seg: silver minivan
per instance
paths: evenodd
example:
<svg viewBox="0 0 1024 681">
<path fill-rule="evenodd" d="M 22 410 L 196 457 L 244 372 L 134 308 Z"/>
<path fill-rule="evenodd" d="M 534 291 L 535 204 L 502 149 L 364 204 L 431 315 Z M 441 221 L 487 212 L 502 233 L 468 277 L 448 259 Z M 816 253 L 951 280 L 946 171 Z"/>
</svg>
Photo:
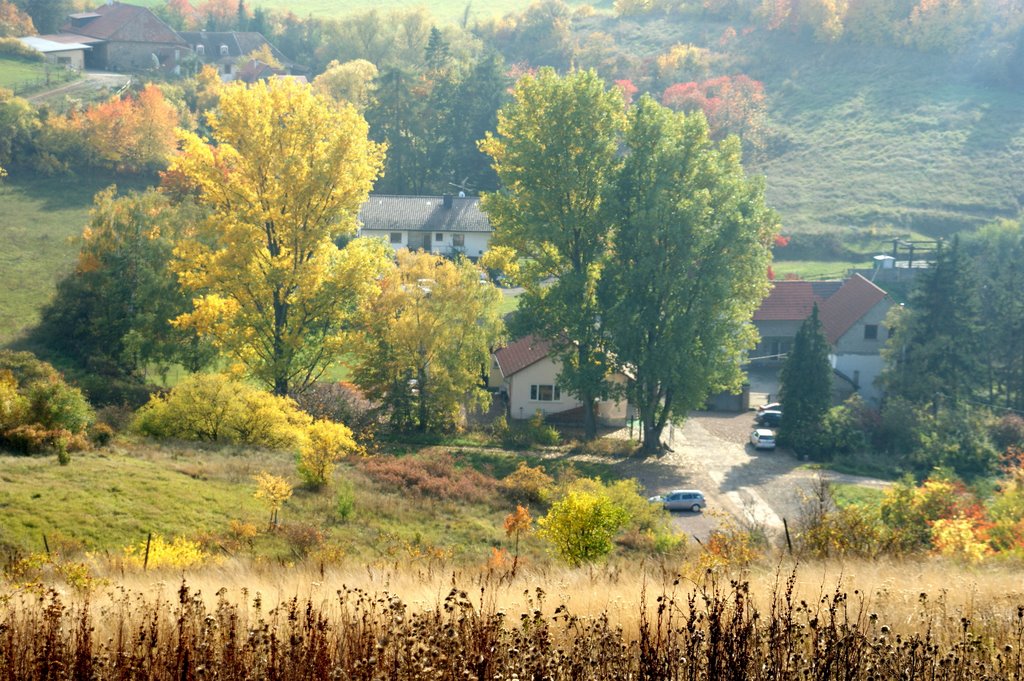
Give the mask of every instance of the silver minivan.
<svg viewBox="0 0 1024 681">
<path fill-rule="evenodd" d="M 705 498 L 701 491 L 694 490 L 675 490 L 668 493 L 648 498 L 653 503 L 661 503 L 664 509 L 669 511 L 680 510 L 689 510 L 695 512 L 701 511 L 706 505 Z"/>
</svg>

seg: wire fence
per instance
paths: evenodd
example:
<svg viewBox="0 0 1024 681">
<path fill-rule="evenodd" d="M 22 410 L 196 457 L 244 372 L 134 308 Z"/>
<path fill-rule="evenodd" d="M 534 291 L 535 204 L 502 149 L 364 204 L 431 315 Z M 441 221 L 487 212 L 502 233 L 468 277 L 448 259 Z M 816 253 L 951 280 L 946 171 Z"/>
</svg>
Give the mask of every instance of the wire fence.
<svg viewBox="0 0 1024 681">
<path fill-rule="evenodd" d="M 47 71 L 33 78 L 19 81 L 10 86 L 15 95 L 19 95 L 31 93 L 45 88 L 79 79 L 81 77 L 79 71 L 72 69 L 68 69 L 60 68 Z"/>
</svg>

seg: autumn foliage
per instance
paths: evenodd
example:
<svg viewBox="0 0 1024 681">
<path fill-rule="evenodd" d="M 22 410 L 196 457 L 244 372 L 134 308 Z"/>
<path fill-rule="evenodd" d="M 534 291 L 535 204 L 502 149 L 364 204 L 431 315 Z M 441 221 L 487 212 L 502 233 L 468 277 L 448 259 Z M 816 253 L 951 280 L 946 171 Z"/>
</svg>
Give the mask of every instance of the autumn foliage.
<svg viewBox="0 0 1024 681">
<path fill-rule="evenodd" d="M 729 134 L 739 134 L 746 142 L 757 148 L 763 147 L 765 140 L 766 99 L 763 84 L 742 74 L 734 76 L 722 76 L 698 82 L 675 83 L 663 92 L 661 100 L 664 105 L 677 111 L 693 112 L 702 111 L 706 117 L 713 134 L 717 139 Z"/>
</svg>

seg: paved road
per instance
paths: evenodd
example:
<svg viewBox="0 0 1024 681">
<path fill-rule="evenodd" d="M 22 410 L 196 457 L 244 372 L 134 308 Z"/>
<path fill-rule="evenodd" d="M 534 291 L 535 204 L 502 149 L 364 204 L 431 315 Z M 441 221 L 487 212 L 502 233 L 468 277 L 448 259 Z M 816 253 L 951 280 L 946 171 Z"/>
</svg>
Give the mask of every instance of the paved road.
<svg viewBox="0 0 1024 681">
<path fill-rule="evenodd" d="M 32 94 L 26 100 L 37 103 L 51 102 L 62 99 L 66 96 L 76 97 L 89 96 L 100 90 L 114 92 L 123 87 L 130 81 L 130 77 L 126 75 L 108 72 L 94 71 L 87 71 L 82 73 L 83 78 L 50 89 Z"/>
<path fill-rule="evenodd" d="M 698 413 L 664 435 L 672 450 L 658 457 L 624 462 L 620 467 L 624 476 L 637 478 L 651 495 L 681 488 L 697 488 L 704 492 L 710 506 L 704 513 L 677 513 L 672 515 L 681 530 L 703 540 L 718 526 L 722 514 L 731 515 L 745 524 L 761 526 L 774 541 L 781 541 L 784 517 L 792 524 L 798 516 L 802 494 L 810 494 L 822 476 L 829 480 L 881 487 L 887 484 L 883 481 L 818 471 L 807 467 L 785 450 L 755 451 L 746 441 L 753 424 L 753 414 Z"/>
</svg>

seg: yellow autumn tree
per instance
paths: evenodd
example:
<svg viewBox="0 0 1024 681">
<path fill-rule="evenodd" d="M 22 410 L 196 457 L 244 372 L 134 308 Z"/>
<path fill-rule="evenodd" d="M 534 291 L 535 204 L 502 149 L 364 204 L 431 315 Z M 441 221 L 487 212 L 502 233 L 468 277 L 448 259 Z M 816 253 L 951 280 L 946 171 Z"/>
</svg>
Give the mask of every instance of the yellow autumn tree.
<svg viewBox="0 0 1024 681">
<path fill-rule="evenodd" d="M 361 332 L 352 348 L 356 361 L 354 380 L 371 398 L 389 404 L 393 424 L 398 428 L 425 431 L 443 430 L 456 425 L 461 407 L 482 405 L 487 392 L 480 387 L 481 373 L 488 362 L 490 350 L 500 338 L 502 327 L 499 306 L 502 294 L 489 282 L 481 282 L 478 268 L 467 260 L 453 262 L 440 256 L 420 251 L 414 253 L 403 249 L 397 253 L 397 264 L 382 278 L 380 295 L 365 305 L 361 317 Z"/>
<path fill-rule="evenodd" d="M 362 58 L 341 63 L 333 59 L 327 66 L 324 72 L 313 80 L 313 88 L 327 95 L 338 101 L 347 101 L 362 111 L 366 109 L 372 98 L 374 87 L 374 82 L 378 75 L 378 68 L 372 63 Z"/>
<path fill-rule="evenodd" d="M 193 190 L 199 202 L 210 209 L 209 217 L 175 249 L 175 269 L 183 286 L 194 293 L 194 312 L 176 318 L 177 325 L 190 326 L 279 395 L 302 390 L 321 375 L 344 347 L 347 322 L 361 298 L 375 289 L 375 279 L 387 263 L 385 246 L 376 240 L 355 239 L 344 249 L 337 249 L 335 240 L 356 230 L 356 214 L 383 167 L 384 147 L 369 140 L 367 123 L 351 106 L 334 102 L 293 79 L 273 79 L 248 86 L 235 82 L 222 91 L 218 109 L 207 116 L 212 140 L 184 131 L 180 134 L 181 152 L 171 164 L 169 175 Z"/>
</svg>

